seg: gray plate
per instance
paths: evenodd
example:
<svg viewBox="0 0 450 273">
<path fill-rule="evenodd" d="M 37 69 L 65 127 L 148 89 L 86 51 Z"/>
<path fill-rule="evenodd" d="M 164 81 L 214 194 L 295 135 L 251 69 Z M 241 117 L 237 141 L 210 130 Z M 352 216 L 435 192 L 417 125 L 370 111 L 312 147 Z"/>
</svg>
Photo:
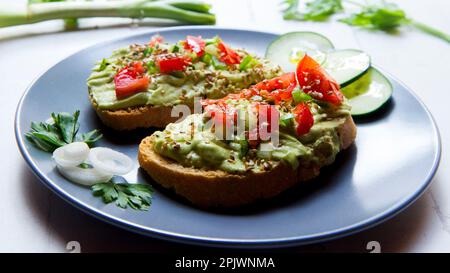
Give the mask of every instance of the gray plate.
<svg viewBox="0 0 450 273">
<path fill-rule="evenodd" d="M 438 130 L 430 114 L 420 100 L 406 87 L 390 76 L 394 89 L 393 99 L 375 116 L 357 120 L 358 132 L 356 144 L 339 155 L 334 165 L 324 168 L 320 177 L 305 185 L 300 185 L 272 200 L 236 211 L 207 211 L 194 208 L 173 194 L 156 186 L 156 191 L 151 209 L 147 212 L 120 209 L 113 205 L 105 205 L 99 198 L 93 197 L 90 190 L 65 180 L 56 170 L 49 154 L 38 150 L 24 139 L 24 134 L 29 130 L 30 122 L 46 120 L 52 112 L 81 110 L 81 132 L 97 128 L 101 128 L 105 136 L 97 145 L 110 147 L 136 158 L 138 142 L 145 136 L 150 134 L 153 130 L 144 130 L 133 133 L 117 133 L 102 126 L 91 107 L 87 97 L 86 80 L 95 61 L 110 55 L 112 50 L 133 43 L 146 43 L 155 32 L 151 32 L 97 45 L 81 51 L 65 59 L 51 68 L 35 81 L 25 93 L 18 106 L 16 120 L 16 137 L 20 150 L 30 167 L 43 183 L 65 200 L 93 216 L 120 227 L 149 236 L 183 242 L 207 245 L 250 247 L 265 247 L 312 243 L 339 237 L 369 228 L 393 216 L 417 199 L 429 184 L 437 168 L 440 157 L 440 143 Z M 204 27 L 165 28 L 159 31 L 168 41 L 175 42 L 188 34 L 208 37 L 219 35 L 233 46 L 242 47 L 262 56 L 267 46 L 277 36 L 269 33 Z M 152 183 L 151 179 L 136 167 L 136 171 L 126 177 L 131 181 Z"/>
</svg>

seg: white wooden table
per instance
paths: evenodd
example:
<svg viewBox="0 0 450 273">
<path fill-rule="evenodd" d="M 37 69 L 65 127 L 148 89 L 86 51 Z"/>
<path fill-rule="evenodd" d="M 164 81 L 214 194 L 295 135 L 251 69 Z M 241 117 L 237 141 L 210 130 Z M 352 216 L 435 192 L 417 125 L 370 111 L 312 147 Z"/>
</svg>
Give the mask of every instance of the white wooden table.
<svg viewBox="0 0 450 273">
<path fill-rule="evenodd" d="M 0 30 L 0 172 L 2 176 L 0 184 L 0 252 L 65 252 L 67 241 L 79 241 L 83 252 L 106 251 L 110 252 L 125 251 L 167 252 L 193 248 L 185 246 L 147 238 L 124 231 L 89 217 L 66 203 L 45 188 L 33 175 L 20 155 L 15 142 L 13 127 L 15 109 L 21 95 L 31 81 L 50 66 L 70 54 L 95 43 L 152 29 L 149 25 L 138 27 L 130 25 L 129 19 L 91 19 L 82 21 L 84 26 L 106 26 L 99 29 L 91 28 L 83 31 L 62 32 L 62 22 L 48 22 L 26 27 L 17 27 Z M 440 168 L 431 187 L 415 204 L 393 219 L 373 229 L 345 238 L 325 243 L 289 249 L 294 252 L 313 251 L 350 251 L 365 252 L 367 242 L 375 240 L 381 243 L 381 252 L 450 252 L 450 171 L 447 167 L 450 159 L 450 87 L 448 83 L 450 75 L 450 44 L 409 29 L 404 29 L 400 34 L 392 35 L 355 29 L 339 23 L 304 23 L 283 21 L 279 11 L 278 0 L 269 1 L 253 0 L 217 0 L 213 1 L 219 27 L 244 28 L 282 33 L 297 30 L 317 31 L 329 37 L 338 48 L 361 48 L 371 55 L 374 62 L 410 86 L 422 99 L 434 114 L 441 132 L 443 144 L 443 154 Z M 414 1 L 401 0 L 397 2 L 413 17 L 450 33 L 450 2 L 445 0 Z M 9 4 L 13 1 L 0 0 L 0 4 Z"/>
</svg>

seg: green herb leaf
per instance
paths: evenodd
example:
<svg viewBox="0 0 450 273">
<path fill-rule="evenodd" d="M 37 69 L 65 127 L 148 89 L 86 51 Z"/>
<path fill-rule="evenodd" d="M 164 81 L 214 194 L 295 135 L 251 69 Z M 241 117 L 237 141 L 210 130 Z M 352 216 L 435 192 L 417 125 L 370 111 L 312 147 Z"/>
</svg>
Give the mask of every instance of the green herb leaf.
<svg viewBox="0 0 450 273">
<path fill-rule="evenodd" d="M 54 127 L 55 125 L 59 130 L 63 139 L 66 143 L 71 143 L 73 142 L 78 131 L 79 127 L 78 119 L 80 112 L 78 109 L 72 116 L 68 113 L 61 113 L 57 114 L 53 113 L 51 115 L 53 119 L 54 123 Z"/>
<path fill-rule="evenodd" d="M 294 116 L 292 113 L 287 113 L 289 114 L 285 114 L 280 117 L 280 126 L 285 127 L 289 127 L 293 124 Z"/>
<path fill-rule="evenodd" d="M 212 55 L 211 56 L 211 63 L 213 67 L 217 70 L 225 70 L 227 67 L 227 65 L 219 60 L 216 56 Z"/>
<path fill-rule="evenodd" d="M 129 205 L 132 209 L 141 210 L 148 210 L 151 204 L 151 202 L 153 191 L 152 187 L 150 185 L 142 184 L 133 184 L 127 183 L 123 178 L 121 179 L 126 182 L 116 183 L 112 181 L 105 183 L 100 183 L 92 186 L 93 195 L 102 197 L 102 199 L 106 204 L 114 202 L 117 206 L 126 209 Z"/>
<path fill-rule="evenodd" d="M 97 141 L 102 138 L 103 135 L 98 131 L 100 130 L 94 130 L 87 133 L 81 134 L 81 135 L 78 139 L 77 137 L 77 141 L 85 142 L 87 145 L 91 146 Z"/>
<path fill-rule="evenodd" d="M 247 55 L 241 62 L 239 66 L 240 71 L 243 71 L 254 66 L 259 62 L 250 55 Z"/>
<path fill-rule="evenodd" d="M 152 60 L 148 62 L 147 63 L 147 72 L 150 74 L 154 74 L 159 72 L 159 70 L 154 61 Z"/>
<path fill-rule="evenodd" d="M 214 44 L 217 45 L 220 41 L 221 40 L 219 36 L 215 36 L 215 37 L 208 39 L 204 39 L 206 47 L 208 45 Z"/>
<path fill-rule="evenodd" d="M 94 130 L 77 137 L 77 135 L 80 125 L 78 122 L 80 111 L 76 111 L 73 115 L 66 113 L 51 114 L 52 119 L 51 123 L 41 122 L 37 123 L 32 121 L 30 128 L 30 131 L 25 134 L 26 139 L 38 148 L 46 152 L 52 152 L 58 148 L 75 141 L 81 141 L 91 146 L 102 137 L 98 130 Z"/>
<path fill-rule="evenodd" d="M 171 46 L 169 50 L 171 53 L 176 53 L 180 51 L 180 46 L 176 44 L 175 44 Z"/>
<path fill-rule="evenodd" d="M 103 58 L 99 66 L 98 71 L 102 71 L 105 70 L 108 64 L 108 63 L 107 59 Z"/>
<path fill-rule="evenodd" d="M 153 48 L 148 46 L 147 46 L 143 53 L 144 58 L 152 54 L 153 50 Z"/>
<path fill-rule="evenodd" d="M 352 14 L 348 17 L 340 20 L 342 22 L 353 26 L 357 26 L 388 31 L 396 28 L 407 22 L 406 14 L 403 10 L 399 9 L 397 5 L 390 3 L 385 3 L 383 2 L 375 5 L 363 6 L 361 10 L 357 13 Z"/>
<path fill-rule="evenodd" d="M 299 0 L 285 0 L 284 3 L 287 4 L 287 8 L 284 11 L 284 19 L 288 20 L 309 21 L 324 21 L 328 19 L 332 15 L 343 10 L 342 1 L 340 0 L 318 0 L 308 1 L 305 5 L 304 10 L 299 11 Z"/>
<path fill-rule="evenodd" d="M 308 101 L 312 100 L 312 97 L 309 95 L 303 92 L 300 88 L 296 88 L 296 89 L 292 91 L 292 96 L 293 98 L 295 103 L 299 103 Z"/>
<path fill-rule="evenodd" d="M 348 0 L 343 0 L 358 7 L 360 11 L 350 14 L 345 18 L 338 20 L 349 25 L 386 31 L 392 31 L 403 25 L 409 25 L 425 33 L 441 39 L 450 43 L 450 35 L 437 29 L 407 17 L 404 11 L 395 4 L 382 1 L 373 2 L 367 0 L 365 4 L 359 2 Z M 312 21 L 324 21 L 330 16 L 338 12 L 343 11 L 342 0 L 315 0 L 307 2 L 304 6 L 303 10 L 299 12 L 299 0 L 282 0 L 286 7 L 283 11 L 285 20 Z"/>
<path fill-rule="evenodd" d="M 82 164 L 78 165 L 79 168 L 86 169 L 91 169 L 94 167 L 90 164 L 86 163 L 80 163 Z"/>
</svg>

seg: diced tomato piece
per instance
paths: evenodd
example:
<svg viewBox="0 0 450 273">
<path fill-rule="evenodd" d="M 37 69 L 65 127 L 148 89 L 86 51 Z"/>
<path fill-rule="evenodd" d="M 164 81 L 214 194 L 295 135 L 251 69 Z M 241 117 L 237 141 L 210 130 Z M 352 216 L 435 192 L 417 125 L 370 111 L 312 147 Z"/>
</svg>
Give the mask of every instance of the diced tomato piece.
<svg viewBox="0 0 450 273">
<path fill-rule="evenodd" d="M 187 36 L 186 40 L 184 44 L 184 48 L 193 52 L 199 57 L 203 56 L 205 47 L 206 45 L 205 41 L 199 36 L 200 37 L 191 36 Z"/>
<path fill-rule="evenodd" d="M 295 85 L 292 87 L 295 87 L 297 83 L 296 82 L 295 73 L 293 72 L 289 72 L 291 73 L 286 73 L 278 77 L 269 80 L 265 80 L 253 86 L 257 89 L 262 90 L 271 91 L 279 89 L 285 89 L 291 86 L 291 85 Z"/>
<path fill-rule="evenodd" d="M 218 47 L 220 54 L 220 60 L 228 65 L 239 64 L 240 64 L 241 58 L 236 52 L 221 41 L 218 43 Z"/>
<path fill-rule="evenodd" d="M 254 88 L 248 88 L 250 89 L 246 89 L 242 91 L 241 90 L 242 97 L 245 98 L 249 99 L 250 98 L 254 96 L 259 94 L 258 90 L 257 90 Z"/>
<path fill-rule="evenodd" d="M 135 62 L 130 65 L 123 68 L 117 73 L 114 79 L 116 96 L 118 99 L 122 99 L 132 95 L 139 92 L 146 91 L 148 87 L 149 83 L 149 78 L 143 74 L 145 71 L 141 62 Z"/>
<path fill-rule="evenodd" d="M 159 55 L 156 57 L 156 61 L 157 65 L 158 66 L 161 73 L 169 73 L 175 71 L 182 71 L 191 63 L 190 59 L 184 56 L 180 56 L 173 54 L 165 54 L 163 55 Z"/>
<path fill-rule="evenodd" d="M 310 95 L 315 99 L 325 101 L 335 105 L 340 105 L 343 100 L 343 95 L 340 90 L 339 84 L 313 59 L 306 54 L 298 64 L 296 73 L 298 82 L 300 86 L 304 92 Z"/>
<path fill-rule="evenodd" d="M 148 47 L 154 47 L 156 44 L 161 43 L 165 40 L 164 39 L 163 37 L 159 35 L 156 35 L 152 37 L 148 45 L 150 46 Z"/>
<path fill-rule="evenodd" d="M 314 119 L 312 114 L 307 104 L 305 103 L 299 103 L 293 111 L 296 120 L 298 124 L 296 130 L 298 135 L 303 135 L 309 132 L 314 123 Z"/>
</svg>

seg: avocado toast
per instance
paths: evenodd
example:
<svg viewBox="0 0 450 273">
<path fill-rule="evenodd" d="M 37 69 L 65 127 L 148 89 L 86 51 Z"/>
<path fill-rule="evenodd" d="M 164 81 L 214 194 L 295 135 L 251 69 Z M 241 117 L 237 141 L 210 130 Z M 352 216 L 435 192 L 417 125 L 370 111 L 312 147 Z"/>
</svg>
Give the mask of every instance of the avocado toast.
<svg viewBox="0 0 450 273">
<path fill-rule="evenodd" d="M 350 113 L 350 107 L 340 91 L 339 86 L 313 59 L 306 55 L 299 63 L 296 74 L 288 73 L 276 78 L 259 83 L 237 94 L 230 94 L 224 98 L 215 100 L 207 99 L 202 101 L 204 111 L 190 116 L 181 122 L 169 124 L 163 131 L 158 131 L 141 141 L 138 157 L 140 165 L 158 183 L 173 190 L 193 203 L 202 207 L 231 207 L 245 205 L 258 200 L 275 196 L 299 182 L 311 179 L 317 176 L 322 167 L 333 163 L 337 154 L 351 145 L 356 137 L 356 128 Z"/>
<path fill-rule="evenodd" d="M 220 98 L 248 87 L 260 81 L 278 76 L 282 73 L 281 68 L 264 59 L 254 56 L 242 49 L 233 49 L 226 44 L 218 37 L 203 40 L 201 37 L 187 36 L 186 39 L 173 44 L 166 43 L 161 36 L 154 36 L 148 44 L 142 45 L 134 44 L 124 48 L 114 51 L 110 57 L 97 63 L 87 81 L 90 101 L 103 123 L 116 130 L 129 130 L 141 127 L 163 127 L 179 118 L 171 115 L 172 107 L 181 104 L 193 108 L 194 97 L 205 98 Z"/>
</svg>

